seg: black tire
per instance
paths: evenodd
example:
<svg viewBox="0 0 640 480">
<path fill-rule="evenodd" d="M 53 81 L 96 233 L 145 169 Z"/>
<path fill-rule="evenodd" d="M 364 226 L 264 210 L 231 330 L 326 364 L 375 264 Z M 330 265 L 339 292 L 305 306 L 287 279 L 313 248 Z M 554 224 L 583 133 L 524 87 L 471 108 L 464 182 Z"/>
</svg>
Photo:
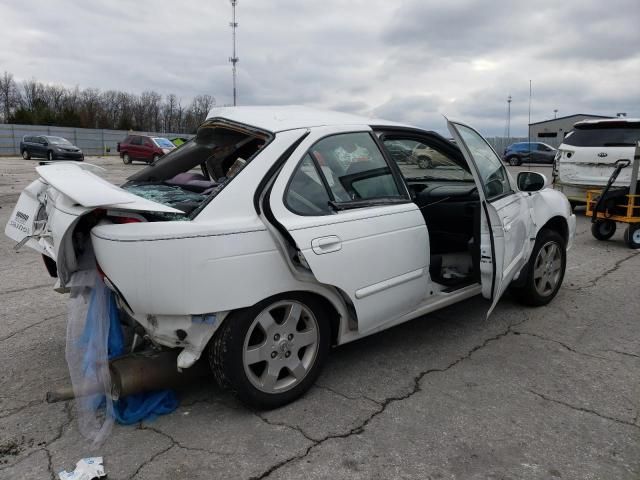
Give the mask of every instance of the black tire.
<svg viewBox="0 0 640 480">
<path fill-rule="evenodd" d="M 29 153 L 26 149 L 21 152 L 22 158 L 26 160 L 30 160 L 31 158 L 30 154 Z"/>
<path fill-rule="evenodd" d="M 522 160 L 518 157 L 516 156 L 512 156 L 507 159 L 508 163 L 512 166 L 519 166 L 522 164 Z"/>
<path fill-rule="evenodd" d="M 418 157 L 417 161 L 418 167 L 423 169 L 430 168 L 428 169 L 433 168 L 433 162 L 431 158 L 426 155 L 422 155 Z"/>
<path fill-rule="evenodd" d="M 524 283 L 520 286 L 512 288 L 512 293 L 519 302 L 525 305 L 532 306 L 542 306 L 548 304 L 556 295 L 563 282 L 566 266 L 566 243 L 563 237 L 556 231 L 544 228 L 538 234 L 536 241 L 527 266 L 524 272 L 526 276 Z M 541 293 L 536 286 L 536 266 L 540 252 L 545 247 L 551 243 L 556 245 L 559 251 L 560 257 L 560 267 L 555 285 L 547 292 Z"/>
<path fill-rule="evenodd" d="M 624 239 L 625 243 L 630 247 L 628 248 L 636 249 L 640 248 L 640 224 L 629 224 L 624 233 Z"/>
<path fill-rule="evenodd" d="M 47 160 L 49 161 L 53 161 L 54 159 L 53 153 L 52 151 L 48 151 L 47 154 Z"/>
<path fill-rule="evenodd" d="M 160 158 L 160 156 L 156 154 L 156 155 L 153 156 L 151 163 L 153 163 L 157 162 Z"/>
<path fill-rule="evenodd" d="M 217 382 L 221 387 L 229 390 L 243 403 L 253 408 L 264 409 L 273 409 L 291 402 L 305 393 L 315 382 L 325 362 L 329 350 L 331 333 L 330 321 L 321 303 L 312 295 L 301 293 L 291 293 L 276 296 L 262 301 L 251 307 L 234 311 L 226 318 L 209 345 L 209 360 L 211 369 Z M 279 393 L 267 393 L 254 386 L 245 370 L 244 359 L 245 340 L 250 339 L 252 334 L 252 326 L 262 312 L 274 305 L 290 301 L 302 305 L 312 312 L 317 324 L 317 348 L 315 356 L 304 377 L 291 387 Z M 272 347 L 271 359 L 279 351 L 278 347 Z M 271 343 L 271 338 L 266 336 L 263 345 Z M 264 368 L 271 364 L 268 359 Z M 285 368 L 281 367 L 279 376 Z"/>
<path fill-rule="evenodd" d="M 128 153 L 124 153 L 122 156 L 123 163 L 126 164 L 130 164 L 131 162 L 131 158 Z"/>
<path fill-rule="evenodd" d="M 592 223 L 591 230 L 593 237 L 600 241 L 604 241 L 608 240 L 615 234 L 616 228 L 616 223 L 612 220 L 604 219 L 606 220 L 598 220 L 594 223 Z"/>
</svg>

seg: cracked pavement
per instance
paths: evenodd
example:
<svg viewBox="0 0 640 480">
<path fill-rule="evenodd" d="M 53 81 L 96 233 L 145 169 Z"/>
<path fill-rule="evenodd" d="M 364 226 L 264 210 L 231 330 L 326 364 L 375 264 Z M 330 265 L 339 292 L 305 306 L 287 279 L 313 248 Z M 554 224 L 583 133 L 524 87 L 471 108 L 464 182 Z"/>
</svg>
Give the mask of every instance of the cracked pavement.
<svg viewBox="0 0 640 480">
<path fill-rule="evenodd" d="M 381 333 L 333 350 L 323 374 L 308 394 L 293 404 L 273 411 L 250 411 L 212 383 L 203 382 L 179 393 L 182 404 L 175 413 L 133 426 L 115 426 L 108 441 L 96 451 L 78 434 L 73 401 L 51 404 L 44 403 L 45 392 L 69 378 L 64 357 L 66 298 L 46 286 L 53 285 L 38 255 L 25 249 L 15 253 L 8 238 L 0 236 L 0 427 L 0 478 L 54 479 L 58 470 L 71 469 L 82 456 L 102 455 L 110 479 L 298 478 L 543 479 L 640 479 L 640 305 L 639 286 L 640 254 L 623 245 L 621 228 L 610 242 L 598 242 L 590 236 L 588 220 L 579 215 L 576 245 L 569 255 L 564 287 L 547 308 L 523 308 L 506 295 L 488 320 L 484 314 L 489 304 L 478 297 Z M 0 225 L 4 226 L 20 191 L 35 175 L 35 162 L 0 158 Z M 94 159 L 94 163 L 107 166 L 111 181 L 120 181 L 139 166 L 125 166 L 116 159 Z"/>
</svg>

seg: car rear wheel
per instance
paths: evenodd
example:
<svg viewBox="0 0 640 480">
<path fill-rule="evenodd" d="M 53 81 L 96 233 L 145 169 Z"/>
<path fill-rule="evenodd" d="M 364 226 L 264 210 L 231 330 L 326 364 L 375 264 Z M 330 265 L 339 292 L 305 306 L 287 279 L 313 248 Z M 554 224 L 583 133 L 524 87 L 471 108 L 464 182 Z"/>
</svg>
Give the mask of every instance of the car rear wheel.
<svg viewBox="0 0 640 480">
<path fill-rule="evenodd" d="M 52 151 L 48 151 L 47 156 L 47 160 L 49 161 L 53 161 L 54 159 L 53 153 Z"/>
<path fill-rule="evenodd" d="M 516 156 L 513 156 L 508 158 L 508 161 L 511 166 L 517 166 L 521 165 L 522 162 L 521 159 Z"/>
<path fill-rule="evenodd" d="M 599 220 L 592 224 L 591 228 L 591 232 L 594 238 L 603 241 L 610 239 L 614 234 L 616 230 L 616 223 L 612 220 L 604 219 L 606 220 Z"/>
<path fill-rule="evenodd" d="M 124 165 L 125 164 L 129 164 L 131 163 L 131 159 L 128 153 L 124 153 L 122 157 Z"/>
<path fill-rule="evenodd" d="M 160 156 L 156 154 L 153 156 L 152 163 L 153 163 L 157 162 L 160 158 Z"/>
<path fill-rule="evenodd" d="M 523 285 L 512 289 L 514 295 L 522 304 L 533 306 L 540 306 L 548 304 L 556 295 L 563 282 L 566 266 L 566 244 L 563 238 L 558 232 L 544 228 L 538 234 L 527 268 L 523 273 L 526 277 Z"/>
<path fill-rule="evenodd" d="M 26 160 L 29 160 L 31 157 L 28 151 L 26 149 L 22 151 L 22 158 Z"/>
<path fill-rule="evenodd" d="M 252 307 L 236 311 L 229 315 L 215 335 L 209 347 L 209 361 L 216 380 L 224 388 L 228 388 L 244 403 L 253 407 L 265 409 L 275 408 L 291 402 L 309 389 L 319 374 L 327 356 L 330 344 L 330 327 L 321 304 L 312 296 L 305 294 L 285 294 L 263 301 Z"/>
<path fill-rule="evenodd" d="M 627 228 L 624 233 L 624 238 L 625 242 L 630 248 L 635 249 L 640 248 L 640 224 L 630 224 Z"/>
</svg>

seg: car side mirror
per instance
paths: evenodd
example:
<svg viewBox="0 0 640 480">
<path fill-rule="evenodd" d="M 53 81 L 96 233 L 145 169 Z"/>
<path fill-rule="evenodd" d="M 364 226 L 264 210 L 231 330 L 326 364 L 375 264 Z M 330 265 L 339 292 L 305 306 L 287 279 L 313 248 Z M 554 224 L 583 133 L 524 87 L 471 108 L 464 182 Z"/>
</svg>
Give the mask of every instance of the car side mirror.
<svg viewBox="0 0 640 480">
<path fill-rule="evenodd" d="M 517 177 L 517 183 L 519 191 L 528 192 L 534 192 L 539 191 L 543 189 L 548 185 L 547 178 L 542 174 L 535 172 L 529 171 L 525 171 L 519 173 Z"/>
</svg>

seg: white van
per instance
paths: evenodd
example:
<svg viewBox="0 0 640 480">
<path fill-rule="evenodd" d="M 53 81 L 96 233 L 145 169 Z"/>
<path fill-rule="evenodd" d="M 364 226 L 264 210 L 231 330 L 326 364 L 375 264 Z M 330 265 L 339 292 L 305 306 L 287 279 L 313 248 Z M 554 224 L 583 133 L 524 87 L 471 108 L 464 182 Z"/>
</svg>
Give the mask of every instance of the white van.
<svg viewBox="0 0 640 480">
<path fill-rule="evenodd" d="M 640 119 L 615 118 L 611 119 L 588 120 L 577 122 L 572 131 L 568 133 L 559 147 L 555 159 L 553 172 L 554 188 L 564 193 L 574 207 L 586 203 L 586 191 L 590 189 L 599 189 L 605 186 L 614 169 L 614 163 L 620 159 L 633 159 L 635 145 L 640 139 Z M 625 168 L 620 173 L 614 185 L 619 186 L 628 186 L 630 182 L 631 168 Z"/>
</svg>

